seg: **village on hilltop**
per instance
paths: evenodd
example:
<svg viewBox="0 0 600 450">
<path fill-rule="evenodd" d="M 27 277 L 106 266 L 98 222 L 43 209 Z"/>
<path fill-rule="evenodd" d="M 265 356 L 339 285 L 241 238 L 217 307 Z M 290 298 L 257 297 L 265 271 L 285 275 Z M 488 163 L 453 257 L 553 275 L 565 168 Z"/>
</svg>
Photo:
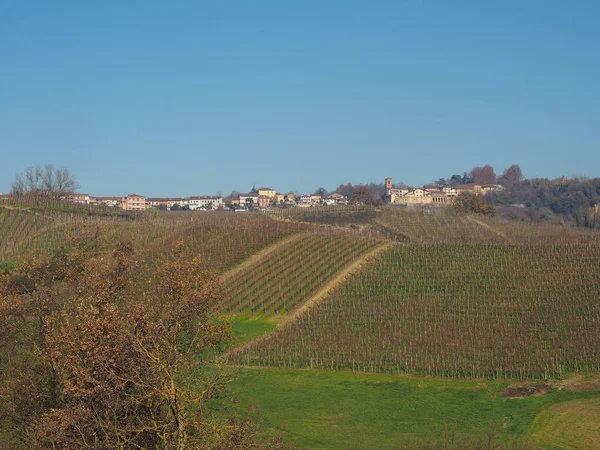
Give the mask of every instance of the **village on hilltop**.
<svg viewBox="0 0 600 450">
<path fill-rule="evenodd" d="M 151 209 L 170 210 L 189 210 L 196 211 L 221 210 L 227 208 L 237 211 L 246 211 L 256 209 L 296 207 L 303 208 L 325 206 L 340 206 L 361 203 L 336 192 L 328 195 L 323 195 L 318 193 L 297 195 L 292 192 L 283 194 L 269 187 L 254 187 L 247 193 L 241 193 L 227 197 L 219 196 L 159 197 L 148 197 L 134 193 L 119 197 L 94 196 L 86 193 L 75 193 L 70 195 L 68 200 L 80 205 L 101 206 L 131 211 L 139 211 Z M 492 184 L 479 184 L 471 183 L 454 185 L 428 184 L 421 187 L 397 187 L 393 185 L 392 178 L 388 177 L 385 181 L 385 195 L 381 197 L 383 202 L 393 205 L 416 205 L 420 204 L 441 205 L 449 204 L 462 192 L 469 192 L 477 194 L 482 194 L 503 189 L 502 185 Z M 0 193 L 0 198 L 9 198 L 10 195 Z"/>
</svg>

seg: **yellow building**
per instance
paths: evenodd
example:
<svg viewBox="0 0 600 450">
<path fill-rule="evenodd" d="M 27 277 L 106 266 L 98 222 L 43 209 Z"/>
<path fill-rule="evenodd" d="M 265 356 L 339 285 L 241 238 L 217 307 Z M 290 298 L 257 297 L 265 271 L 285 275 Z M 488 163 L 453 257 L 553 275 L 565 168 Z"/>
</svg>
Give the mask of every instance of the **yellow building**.
<svg viewBox="0 0 600 450">
<path fill-rule="evenodd" d="M 122 208 L 125 210 L 146 210 L 146 200 L 143 196 L 136 194 L 128 194 L 126 198 L 125 196 L 122 201 Z"/>
<path fill-rule="evenodd" d="M 276 191 L 273 189 L 266 187 L 261 187 L 259 188 L 258 189 L 258 193 L 259 197 L 261 196 L 265 196 L 271 198 L 271 199 L 275 197 L 276 197 Z"/>
</svg>

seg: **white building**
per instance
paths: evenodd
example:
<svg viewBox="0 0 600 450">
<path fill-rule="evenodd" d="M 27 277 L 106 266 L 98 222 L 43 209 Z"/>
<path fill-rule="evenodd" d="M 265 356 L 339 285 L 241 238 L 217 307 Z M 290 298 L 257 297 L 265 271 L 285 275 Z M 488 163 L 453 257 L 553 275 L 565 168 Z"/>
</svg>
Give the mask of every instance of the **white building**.
<svg viewBox="0 0 600 450">
<path fill-rule="evenodd" d="M 193 196 L 188 198 L 188 203 L 190 210 L 216 210 L 223 206 L 223 202 L 222 197 L 218 196 Z"/>
<path fill-rule="evenodd" d="M 307 194 L 303 194 L 299 196 L 298 200 L 298 204 L 301 205 L 312 205 L 313 203 L 313 199 L 311 195 Z"/>
<path fill-rule="evenodd" d="M 244 206 L 246 207 L 253 206 L 257 207 L 258 206 L 259 194 L 257 193 L 249 193 L 245 194 L 240 194 L 240 206 Z"/>
<path fill-rule="evenodd" d="M 335 193 L 328 196 L 326 196 L 323 200 L 324 204 L 328 206 L 341 205 L 345 205 L 349 202 L 348 201 L 347 197 L 337 193 Z"/>
<path fill-rule="evenodd" d="M 73 195 L 72 193 L 71 201 L 75 203 L 82 204 L 90 204 L 91 199 L 89 194 L 85 194 L 75 193 Z"/>
</svg>

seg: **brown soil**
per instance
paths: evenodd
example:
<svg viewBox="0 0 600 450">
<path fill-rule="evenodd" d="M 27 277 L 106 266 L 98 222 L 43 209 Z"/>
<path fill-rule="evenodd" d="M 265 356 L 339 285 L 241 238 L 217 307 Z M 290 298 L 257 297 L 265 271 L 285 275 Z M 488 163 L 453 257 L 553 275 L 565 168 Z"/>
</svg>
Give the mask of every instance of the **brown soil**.
<svg viewBox="0 0 600 450">
<path fill-rule="evenodd" d="M 533 396 L 537 396 L 542 395 L 552 390 L 553 386 L 546 384 L 539 384 L 541 385 L 529 386 L 522 385 L 516 386 L 511 386 L 505 389 L 502 393 L 503 397 L 514 398 L 521 398 Z"/>
</svg>

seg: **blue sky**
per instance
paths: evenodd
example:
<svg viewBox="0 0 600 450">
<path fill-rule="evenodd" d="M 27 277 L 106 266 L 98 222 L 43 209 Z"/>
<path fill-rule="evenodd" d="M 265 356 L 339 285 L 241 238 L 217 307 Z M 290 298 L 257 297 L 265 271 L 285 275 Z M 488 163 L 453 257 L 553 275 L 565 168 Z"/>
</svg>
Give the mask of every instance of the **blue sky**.
<svg viewBox="0 0 600 450">
<path fill-rule="evenodd" d="M 415 185 L 491 163 L 498 173 L 511 164 L 519 163 L 527 177 L 600 176 L 600 2 L 551 1 L 315 1 L 224 1 L 157 2 L 149 1 L 56 2 L 0 1 L 0 191 L 8 191 L 13 177 L 30 165 L 51 163 L 72 170 L 84 191 L 97 195 L 122 195 L 132 191 L 146 196 L 195 195 L 248 190 L 253 184 L 271 186 L 281 191 L 311 191 L 320 186 L 333 190 L 339 183 L 381 181 L 387 176 Z"/>
</svg>

